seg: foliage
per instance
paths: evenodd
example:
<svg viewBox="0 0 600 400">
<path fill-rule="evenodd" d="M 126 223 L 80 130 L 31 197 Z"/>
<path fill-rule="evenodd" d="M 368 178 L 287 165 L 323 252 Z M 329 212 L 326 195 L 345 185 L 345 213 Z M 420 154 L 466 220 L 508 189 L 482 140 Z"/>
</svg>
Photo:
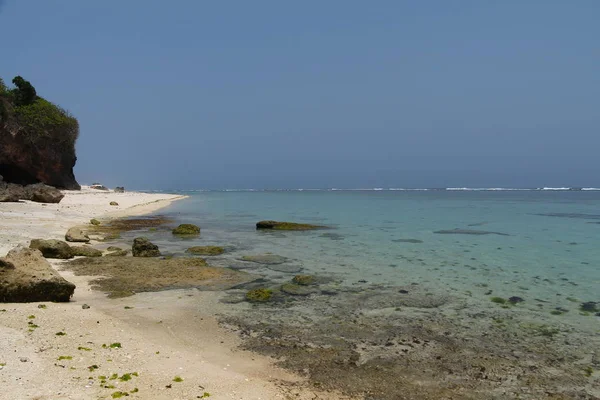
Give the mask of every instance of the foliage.
<svg viewBox="0 0 600 400">
<path fill-rule="evenodd" d="M 31 83 L 20 76 L 16 76 L 12 81 L 15 87 L 12 91 L 13 92 L 15 104 L 18 106 L 31 105 L 37 98 L 37 94 L 35 89 Z"/>
<path fill-rule="evenodd" d="M 65 110 L 39 96 L 31 83 L 20 76 L 16 76 L 12 81 L 15 87 L 10 90 L 0 78 L 0 121 L 23 138 L 25 143 L 38 148 L 44 148 L 51 147 L 73 149 L 79 133 L 78 121 Z"/>
<path fill-rule="evenodd" d="M 64 110 L 43 98 L 39 98 L 32 103 L 15 107 L 15 113 L 19 122 L 26 130 L 29 134 L 28 136 L 32 144 L 44 137 L 51 138 L 54 144 L 74 146 L 76 140 L 79 132 L 79 128 L 77 120 Z"/>
</svg>

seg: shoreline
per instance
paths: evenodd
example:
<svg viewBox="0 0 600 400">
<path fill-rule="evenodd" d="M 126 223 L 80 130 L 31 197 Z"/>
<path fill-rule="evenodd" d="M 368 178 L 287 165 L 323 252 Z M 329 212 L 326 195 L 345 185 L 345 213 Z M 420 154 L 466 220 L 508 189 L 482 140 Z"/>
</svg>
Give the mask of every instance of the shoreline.
<svg viewBox="0 0 600 400">
<path fill-rule="evenodd" d="M 209 398 L 222 399 L 314 399 L 316 394 L 311 391 L 293 389 L 289 383 L 298 382 L 299 378 L 275 366 L 273 359 L 237 348 L 242 339 L 221 327 L 210 309 L 222 294 L 191 289 L 141 293 L 122 299 L 108 299 L 104 293 L 91 289 L 89 282 L 95 277 L 77 276 L 61 268 L 62 261 L 48 260 L 61 275 L 78 287 L 69 303 L 5 303 L 0 305 L 0 340 L 7 345 L 0 347 L 0 383 L 4 388 L 0 399 L 28 398 L 43 399 L 108 399 L 120 394 L 132 398 L 173 399 Z M 80 192 L 68 192 L 61 203 L 44 205 L 38 203 L 24 202 L 1 206 L 0 254 L 33 238 L 64 239 L 64 234 L 69 227 L 86 223 L 92 218 L 110 219 L 150 214 L 188 196 L 129 192 L 125 193 L 99 192 L 90 189 Z M 111 201 L 120 202 L 118 207 L 107 205 Z M 289 385 L 278 385 L 283 380 Z M 326 398 L 335 399 L 331 393 Z"/>
</svg>

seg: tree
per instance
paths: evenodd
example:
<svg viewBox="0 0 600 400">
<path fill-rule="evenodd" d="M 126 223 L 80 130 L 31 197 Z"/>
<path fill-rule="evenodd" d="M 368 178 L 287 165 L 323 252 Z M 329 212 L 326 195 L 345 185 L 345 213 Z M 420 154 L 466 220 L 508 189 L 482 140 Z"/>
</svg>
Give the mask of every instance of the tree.
<svg viewBox="0 0 600 400">
<path fill-rule="evenodd" d="M 15 104 L 18 106 L 31 105 L 37 98 L 36 89 L 32 86 L 30 82 L 24 79 L 20 76 L 16 76 L 12 81 L 16 88 L 12 90 L 15 100 Z"/>
</svg>

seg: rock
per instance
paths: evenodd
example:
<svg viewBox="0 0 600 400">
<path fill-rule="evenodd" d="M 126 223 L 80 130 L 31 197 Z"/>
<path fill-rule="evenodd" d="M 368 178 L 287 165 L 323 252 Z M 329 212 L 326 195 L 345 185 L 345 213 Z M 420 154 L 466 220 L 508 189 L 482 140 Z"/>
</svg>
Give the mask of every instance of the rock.
<svg viewBox="0 0 600 400">
<path fill-rule="evenodd" d="M 58 203 L 64 198 L 64 194 L 59 190 L 53 187 L 42 184 L 34 184 L 26 187 L 26 191 L 31 194 L 31 201 L 42 203 Z"/>
<path fill-rule="evenodd" d="M 256 263 L 270 265 L 282 264 L 289 260 L 285 257 L 273 254 L 263 254 L 261 255 L 250 255 L 244 256 L 239 260 Z"/>
<path fill-rule="evenodd" d="M 72 246 L 71 249 L 73 255 L 75 256 L 96 257 L 101 257 L 103 253 L 99 250 L 91 247 L 89 246 Z"/>
<path fill-rule="evenodd" d="M 0 202 L 17 202 L 23 198 L 23 191 L 22 187 L 15 185 L 7 185 L 0 182 Z"/>
<path fill-rule="evenodd" d="M 256 230 L 275 230 L 298 231 L 321 229 L 328 228 L 323 226 L 308 224 L 297 223 L 289 222 L 284 222 L 269 220 L 264 220 L 256 223 Z"/>
<path fill-rule="evenodd" d="M 590 302 L 585 302 L 580 305 L 580 310 L 584 312 L 599 312 L 600 310 L 599 304 L 597 302 L 589 301 Z"/>
<path fill-rule="evenodd" d="M 273 292 L 271 291 L 273 290 L 262 288 L 258 288 L 260 289 L 255 289 L 251 290 L 246 293 L 245 297 L 247 301 L 257 303 L 261 303 L 269 301 L 272 297 Z"/>
<path fill-rule="evenodd" d="M 105 250 L 110 252 L 115 251 L 122 251 L 122 248 L 114 246 L 110 246 Z"/>
<path fill-rule="evenodd" d="M 128 252 L 128 250 L 115 250 L 117 251 L 113 251 L 105 255 L 108 257 L 122 257 L 127 256 Z"/>
<path fill-rule="evenodd" d="M 82 307 L 82 309 L 90 309 L 90 306 L 87 304 L 83 304 Z"/>
<path fill-rule="evenodd" d="M 123 193 L 125 192 L 125 188 L 123 187 L 115 187 L 114 190 L 115 193 Z"/>
<path fill-rule="evenodd" d="M 313 276 L 309 275 L 297 275 L 292 279 L 293 283 L 294 283 L 298 285 L 302 285 L 306 286 L 315 283 L 315 279 Z"/>
<path fill-rule="evenodd" d="M 190 253 L 195 255 L 210 256 L 215 256 L 223 254 L 226 250 L 222 247 L 216 246 L 194 246 L 194 247 L 187 248 L 186 253 Z"/>
<path fill-rule="evenodd" d="M 281 287 L 281 291 L 287 294 L 295 296 L 307 296 L 316 292 L 316 290 L 312 288 L 305 286 L 295 284 L 287 283 L 288 284 L 283 284 Z"/>
<path fill-rule="evenodd" d="M 476 235 L 492 235 L 511 236 L 505 233 L 477 230 L 466 229 L 462 229 L 456 228 L 457 229 L 436 231 L 433 233 L 440 234 L 453 234 Z"/>
<path fill-rule="evenodd" d="M 91 224 L 96 226 L 101 225 L 101 222 L 98 220 L 94 218 L 93 217 L 90 221 L 90 225 Z"/>
<path fill-rule="evenodd" d="M 518 296 L 513 296 L 508 299 L 508 302 L 514 305 L 515 304 L 520 303 L 524 301 L 524 299 Z"/>
<path fill-rule="evenodd" d="M 33 239 L 30 244 L 29 248 L 40 250 L 44 257 L 48 258 L 65 259 L 69 259 L 74 257 L 71 247 L 65 242 L 58 240 L 51 239 L 49 240 L 37 239 Z"/>
<path fill-rule="evenodd" d="M 98 183 L 95 183 L 90 186 L 91 190 L 92 189 L 104 191 L 108 191 L 109 189 L 103 185 Z"/>
<path fill-rule="evenodd" d="M 47 301 L 62 302 L 69 301 L 75 289 L 75 285 L 67 281 L 59 275 L 43 257 L 39 250 L 25 248 L 20 246 L 10 251 L 5 259 L 1 259 L 3 264 L 9 264 L 15 268 L 0 268 L 0 302 L 40 302 Z"/>
<path fill-rule="evenodd" d="M 90 241 L 90 239 L 86 233 L 80 228 L 76 227 L 73 227 L 69 229 L 65 235 L 65 240 L 69 242 L 84 242 L 86 243 Z"/>
<path fill-rule="evenodd" d="M 119 204 L 115 201 L 111 201 L 109 204 L 109 205 L 114 206 L 118 206 Z"/>
<path fill-rule="evenodd" d="M 392 242 L 401 243 L 405 243 L 418 244 L 423 243 L 423 241 L 418 239 L 393 239 Z"/>
<path fill-rule="evenodd" d="M 298 273 L 302 271 L 304 267 L 297 265 L 280 264 L 277 264 L 273 265 L 266 265 L 266 268 L 270 270 L 285 273 Z"/>
<path fill-rule="evenodd" d="M 182 224 L 177 227 L 177 228 L 173 229 L 172 233 L 176 235 L 196 235 L 200 234 L 200 227 L 197 226 L 192 224 Z"/>
<path fill-rule="evenodd" d="M 157 257 L 161 255 L 161 254 L 157 246 L 149 241 L 147 238 L 142 237 L 134 238 L 134 242 L 132 248 L 132 252 L 134 257 Z"/>
</svg>

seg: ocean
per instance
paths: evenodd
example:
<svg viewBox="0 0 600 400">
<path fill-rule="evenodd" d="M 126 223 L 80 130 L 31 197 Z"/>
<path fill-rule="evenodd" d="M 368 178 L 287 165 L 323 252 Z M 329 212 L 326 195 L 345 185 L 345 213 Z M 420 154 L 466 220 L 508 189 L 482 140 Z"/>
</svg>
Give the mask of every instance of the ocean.
<svg viewBox="0 0 600 400">
<path fill-rule="evenodd" d="M 322 370 L 298 355 L 294 364 L 288 349 L 271 337 L 258 343 L 256 337 L 274 331 L 289 339 L 335 349 L 336 337 L 344 340 L 343 350 L 357 353 L 359 367 L 382 360 L 382 354 L 368 340 L 386 341 L 389 349 L 396 347 L 400 358 L 403 352 L 401 336 L 426 337 L 427 343 L 437 342 L 440 352 L 448 344 L 437 336 L 447 332 L 458 341 L 469 339 L 468 350 L 457 351 L 454 363 L 462 364 L 474 354 L 486 354 L 486 360 L 503 360 L 506 354 L 525 354 L 513 364 L 523 368 L 522 362 L 534 362 L 539 369 L 535 375 L 547 377 L 539 391 L 554 391 L 580 398 L 598 394 L 598 385 L 586 381 L 589 370 L 593 378 L 600 367 L 598 356 L 588 356 L 600 342 L 600 278 L 600 191 L 595 189 L 491 190 L 458 188 L 442 190 L 305 190 L 283 191 L 181 191 L 190 196 L 159 212 L 177 222 L 201 225 L 201 237 L 189 239 L 175 238 L 167 229 L 145 233 L 166 254 L 186 256 L 185 249 L 197 245 L 225 246 L 226 254 L 208 259 L 212 264 L 247 271 L 260 277 L 255 284 L 219 294 L 224 306 L 218 311 L 226 323 L 248 333 L 249 349 L 288 359 L 289 367 L 297 371 L 316 370 L 321 377 L 331 371 L 341 383 L 331 387 L 355 394 L 351 375 L 344 381 L 332 360 L 321 360 Z M 318 288 L 298 296 L 284 296 L 271 304 L 250 304 L 244 301 L 244 293 L 251 288 L 266 287 L 276 291 L 298 274 L 315 275 L 321 282 Z M 255 222 L 265 219 L 319 224 L 328 229 L 302 232 L 257 232 Z M 242 256 L 272 254 L 286 257 L 286 263 L 269 265 L 241 261 Z M 426 367 L 438 373 L 437 390 L 448 390 L 440 363 L 433 366 L 415 357 L 411 369 Z M 392 386 L 372 383 L 382 399 L 398 398 Z M 505 382 L 506 397 L 523 395 L 519 373 L 512 386 Z M 406 373 L 407 360 L 394 359 L 395 374 Z M 566 382 L 556 379 L 544 369 L 560 371 Z M 518 372 L 496 371 L 505 380 Z M 364 381 L 379 382 L 375 375 Z"/>
</svg>

